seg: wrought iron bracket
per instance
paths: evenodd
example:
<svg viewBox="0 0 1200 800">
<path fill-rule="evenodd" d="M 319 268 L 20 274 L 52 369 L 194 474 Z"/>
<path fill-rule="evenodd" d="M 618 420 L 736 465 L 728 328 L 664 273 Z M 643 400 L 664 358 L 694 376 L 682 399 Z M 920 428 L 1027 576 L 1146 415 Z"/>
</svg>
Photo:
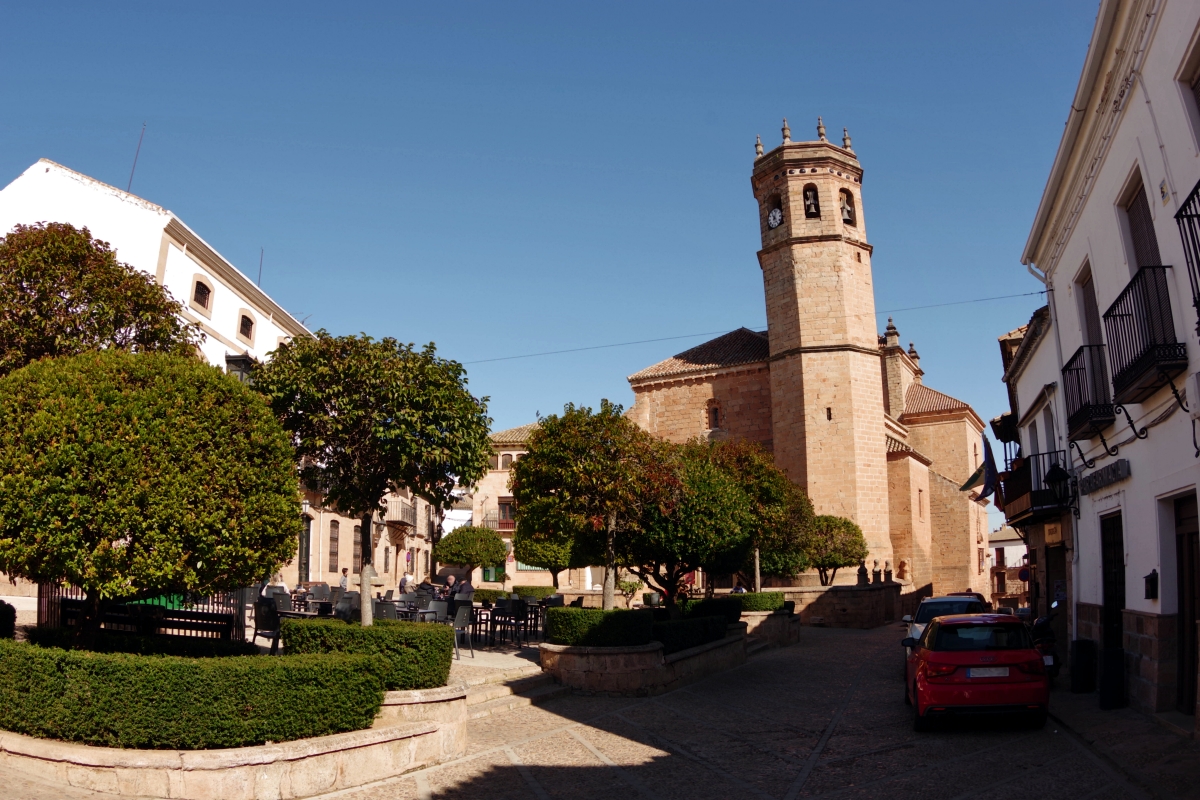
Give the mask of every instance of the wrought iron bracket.
<svg viewBox="0 0 1200 800">
<path fill-rule="evenodd" d="M 1122 405 L 1114 405 L 1114 413 L 1124 415 L 1127 420 L 1137 439 L 1144 439 L 1148 438 L 1148 432 L 1145 426 L 1139 430 L 1134 423 L 1127 409 Z"/>
<path fill-rule="evenodd" d="M 1164 373 L 1160 372 L 1160 377 L 1167 381 L 1174 397 L 1183 411 L 1191 413 L 1183 397 L 1175 385 L 1172 378 Z"/>
<path fill-rule="evenodd" d="M 1075 440 L 1071 440 L 1069 445 L 1076 449 L 1083 464 L 1089 469 L 1095 467 L 1095 459 L 1087 459 L 1082 450 L 1082 449 Z"/>
<path fill-rule="evenodd" d="M 1192 439 L 1195 452 L 1194 457 L 1200 458 L 1200 444 L 1197 444 L 1196 427 L 1196 418 L 1191 418 L 1192 434 Z"/>
</svg>

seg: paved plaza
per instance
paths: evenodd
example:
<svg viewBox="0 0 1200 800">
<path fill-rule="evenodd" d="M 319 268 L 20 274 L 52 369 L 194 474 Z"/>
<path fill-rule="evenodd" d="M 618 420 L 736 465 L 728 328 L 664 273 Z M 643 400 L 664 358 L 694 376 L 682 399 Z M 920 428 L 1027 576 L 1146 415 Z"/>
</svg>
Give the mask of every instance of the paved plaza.
<svg viewBox="0 0 1200 800">
<path fill-rule="evenodd" d="M 1118 767 L 1052 720 L 1040 731 L 1001 722 L 963 723 L 931 734 L 915 734 L 902 695 L 900 631 L 895 625 L 870 631 L 805 628 L 799 645 L 761 653 L 743 666 L 659 698 L 633 699 L 568 696 L 471 722 L 469 755 L 453 762 L 363 788 L 326 795 L 331 800 L 393 800 L 521 798 L 579 800 L 619 797 L 700 799 L 759 798 L 1006 798 L 1016 793 L 1059 800 L 1190 795 L 1195 786 L 1161 784 L 1148 792 L 1129 782 Z M 16 779 L 0 773 L 5 797 L 37 800 L 102 797 Z M 1179 740 L 1183 759 L 1192 759 L 1197 750 Z"/>
</svg>

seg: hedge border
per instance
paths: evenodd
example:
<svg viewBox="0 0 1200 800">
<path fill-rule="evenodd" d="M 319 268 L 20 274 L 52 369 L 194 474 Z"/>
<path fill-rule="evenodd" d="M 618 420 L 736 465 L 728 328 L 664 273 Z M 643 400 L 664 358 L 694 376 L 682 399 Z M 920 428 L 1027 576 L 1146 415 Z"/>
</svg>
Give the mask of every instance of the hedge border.
<svg viewBox="0 0 1200 800">
<path fill-rule="evenodd" d="M 377 619 L 371 627 L 362 627 L 356 620 L 349 623 L 329 618 L 314 619 L 281 619 L 281 635 L 285 654 L 307 654 L 330 653 L 379 655 L 385 658 L 384 687 L 388 690 L 404 690 L 436 688 L 447 685 L 454 648 L 454 631 L 449 625 Z"/>
<path fill-rule="evenodd" d="M 646 611 L 620 609 L 605 611 L 598 609 L 571 607 L 556 607 L 547 609 L 546 626 L 546 641 L 551 644 L 571 646 L 624 647 L 645 645 L 653 641 L 654 616 Z"/>
<path fill-rule="evenodd" d="M 353 655 L 253 656 L 197 659 L 42 648 L 31 643 L 0 640 L 0 728 L 25 735 L 104 746 L 143 749 L 218 749 L 281 742 L 370 728 L 382 703 L 385 665 L 379 656 Z"/>
</svg>

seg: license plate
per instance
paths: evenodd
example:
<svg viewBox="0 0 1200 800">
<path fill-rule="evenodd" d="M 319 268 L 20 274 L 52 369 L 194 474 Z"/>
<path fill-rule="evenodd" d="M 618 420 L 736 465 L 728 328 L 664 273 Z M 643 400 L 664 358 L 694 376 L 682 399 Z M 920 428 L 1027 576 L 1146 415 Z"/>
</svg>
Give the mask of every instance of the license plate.
<svg viewBox="0 0 1200 800">
<path fill-rule="evenodd" d="M 978 668 L 968 669 L 968 678 L 983 678 L 1006 677 L 1009 675 L 1009 667 L 990 667 Z"/>
<path fill-rule="evenodd" d="M 1043 660 L 1044 664 L 1048 666 L 1052 666 L 1054 662 L 1054 657 L 1050 655 L 1045 655 L 1047 656 L 1043 656 Z"/>
</svg>

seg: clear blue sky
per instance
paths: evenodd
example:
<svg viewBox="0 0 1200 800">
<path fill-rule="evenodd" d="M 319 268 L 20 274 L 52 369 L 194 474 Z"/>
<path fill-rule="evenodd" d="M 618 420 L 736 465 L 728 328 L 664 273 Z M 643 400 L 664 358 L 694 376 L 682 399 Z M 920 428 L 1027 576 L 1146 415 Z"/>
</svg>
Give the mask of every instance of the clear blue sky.
<svg viewBox="0 0 1200 800">
<path fill-rule="evenodd" d="M 1094 21 L 1097 2 L 921 3 L 337 4 L 147 3 L 9 4 L 0 36 L 0 185 L 42 156 L 124 188 L 143 120 L 148 124 L 132 191 L 171 209 L 252 278 L 265 248 L 263 288 L 312 328 L 437 343 L 441 354 L 467 363 L 473 392 L 490 396 L 495 429 L 519 425 L 571 402 L 632 401 L 626 375 L 702 341 L 702 337 L 544 357 L 470 364 L 483 359 L 764 325 L 757 214 L 749 183 L 755 134 L 773 148 L 786 115 L 796 139 L 815 137 L 815 116 L 822 114 L 832 138 L 847 126 L 866 171 L 863 202 L 881 311 L 1041 289 L 1018 262 L 1060 135 Z M 894 313 L 903 341 L 915 340 L 929 385 L 972 403 L 986 420 L 1006 409 L 996 336 L 1025 322 L 1041 299 L 1031 298 Z"/>
</svg>

